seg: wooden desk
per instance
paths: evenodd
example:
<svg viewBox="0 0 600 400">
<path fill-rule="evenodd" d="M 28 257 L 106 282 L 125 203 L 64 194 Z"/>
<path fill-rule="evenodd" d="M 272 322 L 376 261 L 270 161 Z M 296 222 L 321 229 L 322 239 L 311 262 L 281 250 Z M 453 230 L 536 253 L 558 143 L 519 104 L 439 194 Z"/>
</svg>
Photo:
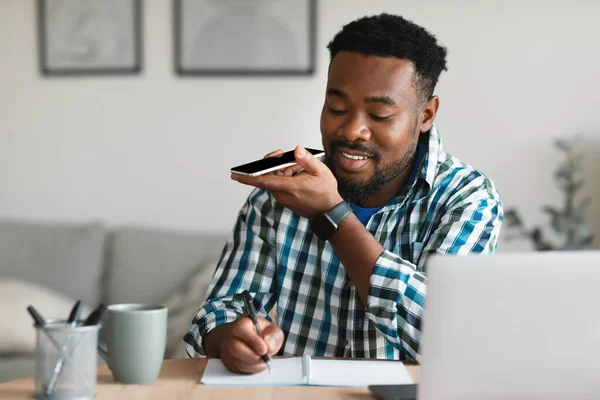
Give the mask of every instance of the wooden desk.
<svg viewBox="0 0 600 400">
<path fill-rule="evenodd" d="M 233 399 L 237 400 L 244 399 L 311 399 L 373 399 L 367 387 L 313 387 L 307 386 L 297 387 L 228 387 L 206 386 L 199 383 L 208 359 L 174 359 L 164 361 L 158 380 L 150 385 L 128 385 L 117 383 L 113 380 L 111 373 L 105 365 L 99 367 L 98 372 L 97 399 L 126 399 L 130 400 L 145 399 L 199 399 L 203 400 L 214 399 L 218 400 Z M 7 400 L 32 399 L 34 394 L 34 378 L 29 377 L 0 384 L 0 399 Z M 414 365 L 407 365 L 408 372 L 412 379 L 418 382 L 419 367 Z"/>
</svg>

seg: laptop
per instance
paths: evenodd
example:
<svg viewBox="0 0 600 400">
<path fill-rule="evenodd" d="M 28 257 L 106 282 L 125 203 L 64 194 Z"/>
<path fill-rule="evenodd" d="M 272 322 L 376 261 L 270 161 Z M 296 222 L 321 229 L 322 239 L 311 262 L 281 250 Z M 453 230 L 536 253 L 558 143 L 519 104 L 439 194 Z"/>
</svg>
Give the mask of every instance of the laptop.
<svg viewBox="0 0 600 400">
<path fill-rule="evenodd" d="M 550 252 L 506 253 L 489 256 L 432 256 L 427 264 L 428 288 L 423 320 L 421 375 L 417 396 L 418 400 L 471 399 L 600 399 L 600 252 L 583 251 L 579 252 Z"/>
</svg>

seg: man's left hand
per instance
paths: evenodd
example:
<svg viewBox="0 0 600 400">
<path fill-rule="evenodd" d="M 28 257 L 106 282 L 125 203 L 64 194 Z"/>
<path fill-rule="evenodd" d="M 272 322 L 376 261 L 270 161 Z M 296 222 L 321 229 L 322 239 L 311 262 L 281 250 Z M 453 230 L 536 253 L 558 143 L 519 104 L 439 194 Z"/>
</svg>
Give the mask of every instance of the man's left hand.
<svg viewBox="0 0 600 400">
<path fill-rule="evenodd" d="M 231 178 L 241 183 L 264 189 L 272 193 L 278 202 L 298 214 L 311 220 L 319 214 L 329 211 L 343 200 L 337 189 L 337 181 L 330 169 L 301 146 L 296 146 L 294 154 L 298 166 L 290 167 L 281 173 L 265 175 L 254 177 L 237 174 L 232 174 Z M 300 166 L 303 170 L 292 175 L 289 171 L 297 171 Z"/>
</svg>

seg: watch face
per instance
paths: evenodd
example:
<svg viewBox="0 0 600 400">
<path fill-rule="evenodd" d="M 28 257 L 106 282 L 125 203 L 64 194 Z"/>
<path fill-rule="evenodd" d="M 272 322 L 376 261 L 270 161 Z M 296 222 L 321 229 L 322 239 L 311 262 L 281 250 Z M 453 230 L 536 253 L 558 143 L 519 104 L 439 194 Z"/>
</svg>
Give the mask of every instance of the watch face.
<svg viewBox="0 0 600 400">
<path fill-rule="evenodd" d="M 327 239 L 335 233 L 338 227 L 326 216 L 328 215 L 321 214 L 314 219 L 311 224 L 311 228 L 313 231 L 320 239 L 325 240 Z"/>
</svg>

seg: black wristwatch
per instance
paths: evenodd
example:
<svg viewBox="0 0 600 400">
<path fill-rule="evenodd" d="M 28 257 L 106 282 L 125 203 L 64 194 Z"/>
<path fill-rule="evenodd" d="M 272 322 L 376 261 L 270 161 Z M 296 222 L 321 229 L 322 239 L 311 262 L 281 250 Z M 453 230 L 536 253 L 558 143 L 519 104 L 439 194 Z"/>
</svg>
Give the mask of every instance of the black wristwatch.
<svg viewBox="0 0 600 400">
<path fill-rule="evenodd" d="M 349 214 L 353 211 L 350 206 L 346 201 L 343 201 L 330 210 L 330 211 L 320 214 L 314 219 L 311 222 L 310 226 L 313 232 L 322 240 L 327 240 L 338 230 L 340 222 Z"/>
</svg>

